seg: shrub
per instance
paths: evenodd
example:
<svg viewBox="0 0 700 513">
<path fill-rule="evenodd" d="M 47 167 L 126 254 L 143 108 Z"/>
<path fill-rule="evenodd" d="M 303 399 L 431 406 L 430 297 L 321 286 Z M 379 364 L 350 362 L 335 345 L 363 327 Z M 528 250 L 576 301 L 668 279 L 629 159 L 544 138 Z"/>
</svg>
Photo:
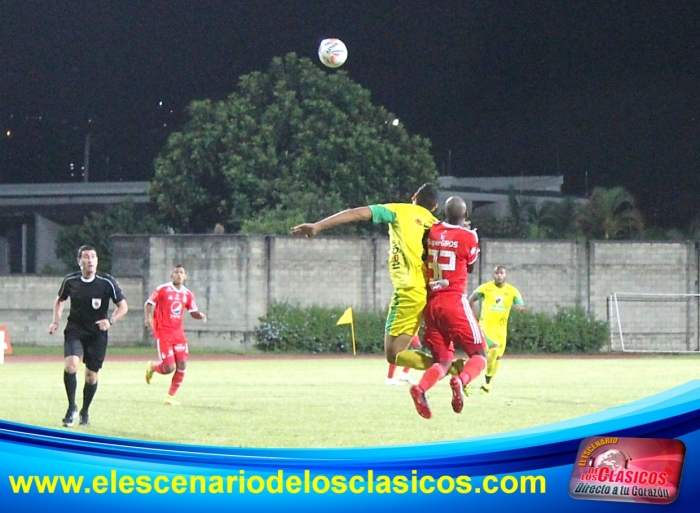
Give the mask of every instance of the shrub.
<svg viewBox="0 0 700 513">
<path fill-rule="evenodd" d="M 606 322 L 596 320 L 579 307 L 559 307 L 554 315 L 548 315 L 543 313 L 517 312 L 512 312 L 509 320 L 507 350 L 514 353 L 592 353 L 599 352 L 607 343 L 609 335 L 609 328 Z"/>
<path fill-rule="evenodd" d="M 256 347 L 262 351 L 281 353 L 352 353 L 352 339 L 350 325 L 337 326 L 336 323 L 345 310 L 341 308 L 329 309 L 317 306 L 303 308 L 285 303 L 273 303 L 268 309 L 267 315 L 260 319 L 260 324 L 256 331 Z M 374 354 L 383 354 L 384 319 L 383 315 L 353 311 L 357 353 Z"/>
<path fill-rule="evenodd" d="M 341 308 L 326 308 L 318 306 L 304 307 L 282 303 L 273 303 L 268 309 L 267 315 L 260 319 L 260 324 L 256 331 L 256 349 L 273 353 L 352 354 L 352 340 L 350 327 L 346 325 L 337 326 L 336 323 L 345 310 Z M 593 319 L 582 308 L 558 308 L 554 315 L 539 313 L 512 313 L 509 322 L 508 351 L 515 353 L 591 353 L 600 351 L 608 339 L 608 328 L 606 323 Z M 384 349 L 383 343 L 385 315 L 376 313 L 353 312 L 357 354 L 382 354 Z"/>
</svg>

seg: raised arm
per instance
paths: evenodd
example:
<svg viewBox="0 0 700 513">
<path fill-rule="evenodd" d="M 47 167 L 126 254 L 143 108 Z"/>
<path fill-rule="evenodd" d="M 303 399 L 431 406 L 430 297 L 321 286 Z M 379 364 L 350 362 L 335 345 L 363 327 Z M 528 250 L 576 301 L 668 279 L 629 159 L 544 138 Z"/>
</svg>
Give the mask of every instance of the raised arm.
<svg viewBox="0 0 700 513">
<path fill-rule="evenodd" d="M 351 209 L 344 210 L 315 223 L 304 223 L 291 228 L 290 234 L 294 236 L 305 236 L 309 238 L 313 237 L 320 232 L 339 225 L 362 221 L 368 221 L 372 220 L 372 212 L 368 205 Z"/>
</svg>

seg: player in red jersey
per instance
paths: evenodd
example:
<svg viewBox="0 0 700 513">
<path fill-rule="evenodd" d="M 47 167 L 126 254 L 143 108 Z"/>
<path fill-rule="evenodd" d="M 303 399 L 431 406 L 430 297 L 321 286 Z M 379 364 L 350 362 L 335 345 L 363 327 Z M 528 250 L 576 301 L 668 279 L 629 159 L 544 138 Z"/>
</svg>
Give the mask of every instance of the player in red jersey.
<svg viewBox="0 0 700 513">
<path fill-rule="evenodd" d="M 153 331 L 160 359 L 159 363 L 148 362 L 145 378 L 149 385 L 154 373 L 167 375 L 175 371 L 165 403 L 171 405 L 179 404 L 174 397 L 184 378 L 188 353 L 188 346 L 183 327 L 183 310 L 188 310 L 191 317 L 206 322 L 206 315 L 198 310 L 193 293 L 183 285 L 187 278 L 185 267 L 178 265 L 173 269 L 171 276 L 172 281 L 158 286 L 148 299 L 144 305 L 145 325 Z"/>
<path fill-rule="evenodd" d="M 464 403 L 463 386 L 477 378 L 485 367 L 487 359 L 486 341 L 467 297 L 467 277 L 478 257 L 479 248 L 477 233 L 466 225 L 467 208 L 464 199 L 452 196 L 445 203 L 446 220 L 434 224 L 429 231 L 425 242 L 428 276 L 428 300 L 424 312 L 425 325 L 424 344 L 432 354 L 434 362 L 425 372 L 419 383 L 411 387 L 410 393 L 419 414 L 425 418 L 431 418 L 432 414 L 424 394 L 447 374 L 454 358 L 455 345 L 464 350 L 469 357 L 459 375 L 450 377 L 450 385 L 453 394 L 452 407 L 457 414 L 462 411 Z"/>
</svg>

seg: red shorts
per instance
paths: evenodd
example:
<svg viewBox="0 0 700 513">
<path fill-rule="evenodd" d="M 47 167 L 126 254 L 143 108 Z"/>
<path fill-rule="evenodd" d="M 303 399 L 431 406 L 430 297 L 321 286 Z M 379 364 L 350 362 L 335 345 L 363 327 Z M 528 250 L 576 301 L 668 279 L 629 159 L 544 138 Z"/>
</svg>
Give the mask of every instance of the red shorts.
<svg viewBox="0 0 700 513">
<path fill-rule="evenodd" d="M 429 299 L 424 311 L 424 318 L 426 327 L 424 335 L 424 343 L 428 348 L 436 362 L 445 362 L 453 360 L 455 348 L 463 349 L 470 357 L 481 350 L 486 350 L 486 340 L 475 316 L 470 306 L 466 295 L 450 293 L 442 293 Z"/>
<path fill-rule="evenodd" d="M 156 346 L 161 362 L 168 364 L 173 364 L 180 361 L 186 361 L 188 357 L 188 344 L 184 332 L 175 332 L 177 333 L 160 334 L 156 333 Z"/>
</svg>

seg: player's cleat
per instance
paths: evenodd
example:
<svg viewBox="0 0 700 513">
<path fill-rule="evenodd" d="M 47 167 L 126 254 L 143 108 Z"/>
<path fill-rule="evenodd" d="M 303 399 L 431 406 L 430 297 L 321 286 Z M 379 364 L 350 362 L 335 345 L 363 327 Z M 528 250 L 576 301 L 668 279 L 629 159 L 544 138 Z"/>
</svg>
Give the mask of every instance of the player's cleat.
<svg viewBox="0 0 700 513">
<path fill-rule="evenodd" d="M 410 388 L 410 394 L 413 401 L 416 409 L 419 415 L 427 419 L 431 419 L 432 414 L 423 390 L 417 385 L 415 385 Z"/>
<path fill-rule="evenodd" d="M 79 416 L 79 425 L 84 426 L 90 426 L 89 414 L 86 412 L 81 412 Z"/>
<path fill-rule="evenodd" d="M 171 405 L 175 406 L 180 405 L 180 401 L 179 403 L 173 396 L 168 395 L 165 400 L 165 404 L 167 405 Z"/>
<path fill-rule="evenodd" d="M 145 379 L 146 383 L 150 385 L 150 383 L 154 373 L 154 371 L 152 368 L 152 361 L 148 361 L 147 367 L 145 375 Z"/>
<path fill-rule="evenodd" d="M 490 394 L 492 385 L 489 383 L 484 383 L 480 388 L 480 393 L 484 395 L 486 395 Z"/>
<path fill-rule="evenodd" d="M 468 398 L 472 396 L 473 392 L 471 385 L 471 383 L 466 383 L 463 388 L 463 392 L 465 397 Z"/>
<path fill-rule="evenodd" d="M 461 413 L 463 409 L 464 404 L 463 385 L 461 379 L 457 376 L 452 376 L 450 379 L 450 387 L 452 391 L 452 399 L 451 403 L 453 411 L 456 413 Z"/>
<path fill-rule="evenodd" d="M 77 406 L 73 406 L 68 408 L 66 414 L 62 420 L 62 425 L 65 427 L 73 427 L 75 419 L 77 418 L 78 414 Z"/>
<path fill-rule="evenodd" d="M 386 378 L 385 383 L 385 385 L 394 386 L 402 386 L 404 383 L 401 381 L 395 378 Z"/>
<path fill-rule="evenodd" d="M 409 373 L 407 372 L 400 372 L 397 376 L 396 378 L 397 380 L 405 382 L 411 385 L 413 385 L 417 384 L 417 382 L 413 380 Z"/>
</svg>

